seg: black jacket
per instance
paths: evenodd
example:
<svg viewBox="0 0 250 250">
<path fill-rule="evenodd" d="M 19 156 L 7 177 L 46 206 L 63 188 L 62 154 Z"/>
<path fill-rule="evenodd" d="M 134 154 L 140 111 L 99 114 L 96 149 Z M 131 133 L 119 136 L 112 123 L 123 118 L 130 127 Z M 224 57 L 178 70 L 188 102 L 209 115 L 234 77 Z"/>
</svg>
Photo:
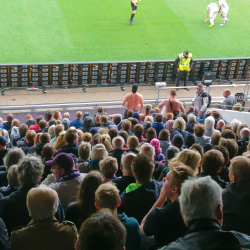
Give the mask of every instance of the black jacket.
<svg viewBox="0 0 250 250">
<path fill-rule="evenodd" d="M 36 154 L 41 157 L 43 158 L 42 154 L 41 154 L 43 146 L 47 143 L 39 143 L 35 146 L 33 146 L 29 148 L 28 153 L 29 154 Z"/>
<path fill-rule="evenodd" d="M 203 177 L 210 176 L 216 183 L 217 181 L 217 183 L 223 190 L 228 184 L 228 183 L 221 179 L 219 175 L 220 174 L 215 175 L 211 175 L 207 174 L 204 172 L 203 173 L 197 174 L 197 176 L 198 178 Z"/>
<path fill-rule="evenodd" d="M 66 145 L 61 147 L 61 149 L 59 149 L 57 153 L 62 153 L 60 152 L 69 153 L 67 154 L 71 153 L 78 157 L 78 145 L 74 144 L 68 144 Z"/>
<path fill-rule="evenodd" d="M 161 250 L 221 250 L 238 250 L 242 247 L 250 248 L 250 236 L 244 235 L 240 233 L 233 231 L 223 231 L 221 227 L 217 221 L 208 219 L 200 219 L 193 222 L 190 227 L 186 235 L 183 237 L 165 247 L 161 248 Z"/>
<path fill-rule="evenodd" d="M 250 178 L 243 178 L 245 179 L 238 180 L 230 183 L 227 188 L 223 192 L 222 196 L 223 202 L 223 226 L 222 226 L 224 230 L 233 230 L 250 235 L 250 215 L 249 210 L 250 212 Z"/>
<path fill-rule="evenodd" d="M 115 150 L 109 151 L 108 155 L 117 159 L 118 166 L 118 170 L 116 174 L 118 177 L 123 175 L 121 169 L 120 170 L 121 157 L 124 152 L 124 150 L 116 149 Z"/>
<path fill-rule="evenodd" d="M 0 187 L 3 187 L 8 185 L 7 172 L 8 171 L 1 171 L 0 174 Z"/>
</svg>

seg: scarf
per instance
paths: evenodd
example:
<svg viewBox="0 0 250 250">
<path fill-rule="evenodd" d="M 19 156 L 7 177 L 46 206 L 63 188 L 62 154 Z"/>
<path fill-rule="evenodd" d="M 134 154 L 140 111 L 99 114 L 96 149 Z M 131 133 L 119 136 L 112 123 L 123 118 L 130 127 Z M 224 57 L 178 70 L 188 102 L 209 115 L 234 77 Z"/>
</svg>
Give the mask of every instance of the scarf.
<svg viewBox="0 0 250 250">
<path fill-rule="evenodd" d="M 56 183 L 59 183 L 74 179 L 80 176 L 81 175 L 79 169 L 73 169 L 75 170 L 71 170 L 61 175 L 56 181 Z"/>
</svg>

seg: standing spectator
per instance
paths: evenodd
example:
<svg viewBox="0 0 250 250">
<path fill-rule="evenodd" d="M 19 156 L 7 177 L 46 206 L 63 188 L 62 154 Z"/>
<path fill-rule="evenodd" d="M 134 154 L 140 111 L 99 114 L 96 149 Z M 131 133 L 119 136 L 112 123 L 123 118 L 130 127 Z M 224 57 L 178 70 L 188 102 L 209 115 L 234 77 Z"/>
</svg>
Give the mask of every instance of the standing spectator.
<svg viewBox="0 0 250 250">
<path fill-rule="evenodd" d="M 45 144 L 50 142 L 50 136 L 48 133 L 45 133 L 41 134 L 39 138 L 39 142 L 38 144 L 34 146 L 29 148 L 28 153 L 29 154 L 36 154 L 41 157 L 43 158 L 42 153 L 41 154 L 42 150 L 42 149 Z"/>
<path fill-rule="evenodd" d="M 152 109 L 152 105 L 148 104 L 145 106 L 145 113 L 144 114 L 140 114 L 140 119 L 143 123 L 145 119 L 145 117 L 150 115 L 150 110 Z"/>
<path fill-rule="evenodd" d="M 184 81 L 184 87 L 186 90 L 190 90 L 187 88 L 188 74 L 191 70 L 193 66 L 193 64 L 192 53 L 189 53 L 189 51 L 185 51 L 184 53 L 179 54 L 175 61 L 175 66 L 177 69 L 178 74 L 177 76 L 176 87 L 179 87 L 179 83 L 183 75 Z M 178 88 L 175 89 L 178 90 Z"/>
<path fill-rule="evenodd" d="M 175 90 L 171 90 L 170 94 L 170 98 L 165 100 L 164 101 L 160 103 L 158 107 L 161 108 L 165 106 L 165 114 L 167 117 L 167 113 L 171 112 L 172 113 L 174 114 L 174 118 L 177 118 L 179 115 L 179 111 L 184 112 L 185 112 L 185 110 L 181 102 L 176 99 L 177 97 L 177 91 Z"/>
<path fill-rule="evenodd" d="M 76 120 L 72 121 L 69 126 L 72 127 L 73 125 L 76 129 L 82 127 L 83 120 L 82 122 L 83 115 L 81 111 L 77 111 L 76 114 L 75 119 L 76 117 Z"/>
<path fill-rule="evenodd" d="M 26 117 L 26 123 L 25 123 L 28 127 L 28 129 L 31 125 L 35 125 L 36 123 L 33 119 L 32 115 L 31 114 L 27 114 Z"/>
<path fill-rule="evenodd" d="M 29 126 L 29 130 L 31 130 L 38 131 L 39 129 L 39 122 L 44 119 L 42 115 L 39 115 L 36 119 L 36 124 L 35 125 L 31 125 Z"/>
<path fill-rule="evenodd" d="M 4 127 L 5 130 L 10 131 L 12 126 L 12 122 L 14 118 L 13 115 L 14 114 L 8 114 L 6 118 L 7 122 L 3 123 Z"/>
<path fill-rule="evenodd" d="M 203 124 L 196 124 L 194 127 L 194 132 L 196 137 L 195 142 L 203 147 L 206 144 L 210 144 L 211 142 L 211 138 L 207 136 L 204 135 L 205 131 L 205 125 Z"/>
<path fill-rule="evenodd" d="M 126 95 L 122 103 L 122 106 L 125 106 L 127 104 L 125 113 L 124 114 L 124 119 L 128 118 L 127 115 L 127 111 L 130 110 L 139 111 L 140 114 L 143 108 L 143 99 L 142 95 L 137 93 L 138 89 L 138 85 L 137 84 L 133 84 L 132 89 L 132 93 L 126 94 Z M 140 105 L 140 111 L 139 108 L 139 103 Z"/>
<path fill-rule="evenodd" d="M 165 129 L 161 130 L 161 131 L 159 135 L 160 146 L 162 150 L 162 154 L 165 155 L 167 150 L 171 145 L 172 147 L 172 144 L 169 138 L 169 130 Z"/>
<path fill-rule="evenodd" d="M 205 114 L 207 107 L 209 103 L 209 98 L 208 94 L 204 91 L 202 83 L 198 83 L 197 87 L 197 91 L 195 96 L 193 100 L 192 101 L 192 106 L 194 106 L 195 110 L 195 115 L 201 117 Z"/>
<path fill-rule="evenodd" d="M 233 105 L 234 107 L 235 101 L 235 95 L 231 94 L 230 90 L 229 89 L 225 89 L 223 92 L 223 97 L 224 95 L 225 99 L 222 103 L 223 104 L 216 104 L 213 106 L 218 106 L 219 109 L 223 109 L 232 110 Z"/>
<path fill-rule="evenodd" d="M 152 126 L 156 131 L 157 137 L 157 139 L 159 135 L 161 130 L 164 129 L 163 118 L 164 117 L 160 114 L 156 114 L 155 119 L 155 121 L 152 125 Z"/>
<path fill-rule="evenodd" d="M 58 194 L 53 190 L 45 186 L 41 186 L 39 187 L 30 189 L 27 195 L 27 207 L 30 215 L 32 219 L 28 225 L 23 228 L 14 229 L 11 234 L 10 249 L 31 250 L 58 249 L 65 250 L 74 249 L 77 238 L 77 230 L 75 226 L 72 222 L 66 221 L 61 222 L 57 221 L 54 216 L 56 212 L 58 204 Z"/>
</svg>

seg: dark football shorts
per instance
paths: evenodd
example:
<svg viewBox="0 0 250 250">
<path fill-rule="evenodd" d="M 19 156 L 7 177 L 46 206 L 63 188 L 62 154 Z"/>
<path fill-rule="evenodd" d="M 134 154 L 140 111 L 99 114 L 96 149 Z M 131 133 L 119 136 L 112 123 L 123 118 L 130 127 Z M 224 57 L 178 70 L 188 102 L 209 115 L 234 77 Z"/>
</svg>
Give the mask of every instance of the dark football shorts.
<svg viewBox="0 0 250 250">
<path fill-rule="evenodd" d="M 132 2 L 131 4 L 132 10 L 137 10 L 137 6 L 135 6 Z"/>
</svg>

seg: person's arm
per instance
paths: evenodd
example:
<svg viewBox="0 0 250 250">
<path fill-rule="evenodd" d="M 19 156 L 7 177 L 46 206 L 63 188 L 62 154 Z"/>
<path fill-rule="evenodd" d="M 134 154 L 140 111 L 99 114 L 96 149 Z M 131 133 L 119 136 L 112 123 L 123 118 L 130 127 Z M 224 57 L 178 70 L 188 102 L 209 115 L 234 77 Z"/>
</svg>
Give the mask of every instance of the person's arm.
<svg viewBox="0 0 250 250">
<path fill-rule="evenodd" d="M 204 112 L 206 110 L 208 103 L 208 97 L 203 97 L 203 106 L 201 107 L 200 112 Z"/>
<path fill-rule="evenodd" d="M 125 105 L 127 102 L 127 95 L 126 95 L 121 105 L 124 106 L 125 106 Z"/>
<path fill-rule="evenodd" d="M 207 9 L 207 14 L 205 22 L 207 22 L 208 17 L 209 13 L 209 9 Z"/>
<path fill-rule="evenodd" d="M 165 106 L 165 102 L 166 100 L 162 101 L 158 106 L 159 108 L 163 108 L 161 107 Z"/>
<path fill-rule="evenodd" d="M 222 103 L 223 104 L 219 104 L 218 107 L 220 109 L 224 109 L 225 111 L 226 107 L 225 105 L 230 105 L 227 100 L 226 98 Z"/>
<path fill-rule="evenodd" d="M 143 105 L 143 97 L 141 95 L 140 108 L 139 114 L 140 114 L 144 106 Z"/>
<path fill-rule="evenodd" d="M 179 71 L 179 65 L 178 64 L 180 60 L 179 56 L 178 56 L 175 61 L 175 62 L 174 66 L 178 69 L 176 70 Z"/>
<path fill-rule="evenodd" d="M 192 68 L 194 63 L 193 59 L 191 59 L 190 64 L 189 72 L 190 71 L 191 71 Z"/>
<path fill-rule="evenodd" d="M 138 5 L 132 0 L 130 0 L 132 4 L 134 4 L 136 6 Z"/>
<path fill-rule="evenodd" d="M 197 92 L 193 100 L 192 101 L 192 106 L 194 106 L 194 102 L 196 101 L 198 95 Z"/>
<path fill-rule="evenodd" d="M 185 113 L 185 109 L 182 104 L 183 103 L 180 103 L 180 107 L 179 110 L 183 113 Z"/>
</svg>

